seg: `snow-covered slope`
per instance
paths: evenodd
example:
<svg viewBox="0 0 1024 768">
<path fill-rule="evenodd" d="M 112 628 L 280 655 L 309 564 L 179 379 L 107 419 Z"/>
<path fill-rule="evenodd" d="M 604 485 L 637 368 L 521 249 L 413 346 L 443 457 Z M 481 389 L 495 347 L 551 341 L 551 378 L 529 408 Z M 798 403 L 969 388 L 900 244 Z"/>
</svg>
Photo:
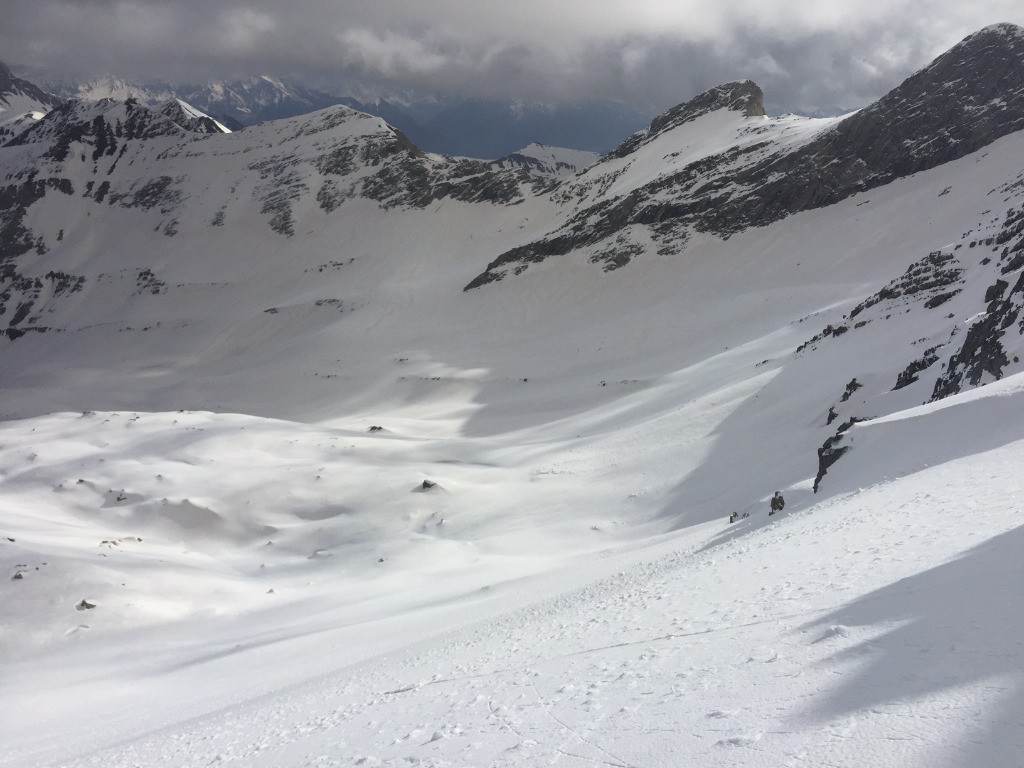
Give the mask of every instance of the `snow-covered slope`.
<svg viewBox="0 0 1024 768">
<path fill-rule="evenodd" d="M 1013 765 L 1024 741 L 1019 713 L 1021 620 L 1007 607 L 1019 580 L 1020 400 L 1024 227 L 1021 30 L 1004 25 L 980 31 L 877 103 L 843 119 L 765 118 L 755 84 L 729 83 L 667 113 L 603 160 L 562 179 L 424 153 L 382 120 L 341 106 L 228 134 L 202 132 L 136 102 L 67 103 L 0 147 L 0 389 L 1 584 L 0 697 L 20 703 L 3 718 L 1 765 L 595 765 Z M 767 516 L 776 489 L 787 498 L 782 514 Z"/>
</svg>

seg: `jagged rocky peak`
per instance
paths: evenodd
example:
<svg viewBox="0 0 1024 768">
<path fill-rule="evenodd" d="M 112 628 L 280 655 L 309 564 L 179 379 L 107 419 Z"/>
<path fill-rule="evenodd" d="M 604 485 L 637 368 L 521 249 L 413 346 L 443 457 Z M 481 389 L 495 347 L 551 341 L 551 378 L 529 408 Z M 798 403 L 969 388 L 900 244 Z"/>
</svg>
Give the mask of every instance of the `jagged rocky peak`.
<svg viewBox="0 0 1024 768">
<path fill-rule="evenodd" d="M 685 103 L 672 108 L 652 121 L 649 131 L 651 135 L 670 129 L 691 121 L 705 114 L 723 109 L 741 112 L 748 117 L 764 116 L 763 91 L 750 79 L 724 84 L 708 90 Z"/>
<path fill-rule="evenodd" d="M 171 98 L 158 106 L 154 111 L 168 118 L 181 127 L 190 132 L 206 134 L 223 133 L 231 133 L 230 129 L 221 123 L 181 99 Z"/>
<path fill-rule="evenodd" d="M 745 117 L 761 117 L 765 115 L 762 89 L 751 80 L 741 80 L 717 86 L 702 93 L 690 100 L 674 107 L 654 119 L 648 129 L 637 133 L 617 148 L 611 155 L 622 158 L 665 131 L 671 130 L 707 114 L 721 110 L 730 110 L 742 113 Z"/>
<path fill-rule="evenodd" d="M 66 160 L 72 144 L 84 144 L 92 147 L 93 161 L 104 155 L 110 155 L 120 148 L 119 141 L 136 139 L 149 139 L 161 136 L 183 138 L 189 135 L 184 129 L 168 118 L 131 99 L 122 102 L 107 98 L 96 102 L 68 101 L 48 113 L 44 118 L 11 141 L 8 145 L 49 144 L 46 156 L 56 160 Z"/>
</svg>

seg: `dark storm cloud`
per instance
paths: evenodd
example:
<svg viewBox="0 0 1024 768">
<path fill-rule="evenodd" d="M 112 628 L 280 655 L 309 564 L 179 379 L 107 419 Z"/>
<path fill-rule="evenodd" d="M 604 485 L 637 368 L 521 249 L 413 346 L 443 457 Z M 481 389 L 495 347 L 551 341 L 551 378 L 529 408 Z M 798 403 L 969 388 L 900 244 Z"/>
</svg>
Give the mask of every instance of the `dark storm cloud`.
<svg viewBox="0 0 1024 768">
<path fill-rule="evenodd" d="M 720 82 L 749 77 L 763 86 L 770 106 L 807 111 L 857 106 L 880 95 L 971 31 L 996 21 L 1024 22 L 1019 0 L 985 0 L 969 3 L 940 0 L 893 0 L 885 4 L 829 0 L 800 2 L 777 0 L 560 0 L 521 0 L 515 4 L 472 0 L 316 0 L 224 2 L 205 0 L 5 0 L 0 35 L 0 60 L 77 75 L 115 74 L 130 79 L 204 80 L 265 73 L 311 81 L 460 95 L 556 101 L 607 98 L 668 106 Z"/>
</svg>

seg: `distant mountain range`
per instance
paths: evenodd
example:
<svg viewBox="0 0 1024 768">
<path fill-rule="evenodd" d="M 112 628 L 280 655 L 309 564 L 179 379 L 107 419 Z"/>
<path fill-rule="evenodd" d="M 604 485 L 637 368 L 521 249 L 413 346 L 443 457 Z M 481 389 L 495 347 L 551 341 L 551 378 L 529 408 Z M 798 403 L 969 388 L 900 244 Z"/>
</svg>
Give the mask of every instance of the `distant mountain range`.
<svg viewBox="0 0 1024 768">
<path fill-rule="evenodd" d="M 500 158 L 534 142 L 595 152 L 608 152 L 626 136 L 643 127 L 654 116 L 641 108 L 613 102 L 594 102 L 572 105 L 555 105 L 475 99 L 419 100 L 398 101 L 385 99 L 365 101 L 346 96 L 338 96 L 266 75 L 233 81 L 214 81 L 200 85 L 174 84 L 166 82 L 133 82 L 111 76 L 82 82 L 62 79 L 40 81 L 60 97 L 93 100 L 134 98 L 150 107 L 178 97 L 234 130 L 272 120 L 296 116 L 340 104 L 385 119 L 426 151 L 485 159 Z"/>
</svg>

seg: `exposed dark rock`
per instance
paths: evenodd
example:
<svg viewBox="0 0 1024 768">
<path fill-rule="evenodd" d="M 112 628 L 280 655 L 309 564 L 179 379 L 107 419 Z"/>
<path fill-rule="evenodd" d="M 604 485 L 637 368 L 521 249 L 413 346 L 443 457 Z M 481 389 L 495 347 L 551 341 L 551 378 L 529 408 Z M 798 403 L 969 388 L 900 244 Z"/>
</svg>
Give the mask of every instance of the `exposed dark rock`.
<svg viewBox="0 0 1024 768">
<path fill-rule="evenodd" d="M 909 363 L 906 367 L 898 376 L 893 391 L 901 389 L 919 380 L 920 373 L 933 365 L 939 358 L 937 351 L 940 346 L 933 346 L 925 351 L 921 357 Z"/>
<path fill-rule="evenodd" d="M 934 250 L 925 257 L 910 265 L 904 273 L 854 307 L 844 320 L 851 320 L 859 316 L 872 307 L 883 306 L 888 310 L 901 305 L 907 305 L 912 301 L 921 303 L 925 309 L 934 309 L 947 302 L 961 292 L 961 287 L 945 290 L 963 284 L 964 270 L 952 254 Z M 800 345 L 796 351 L 800 352 L 809 347 L 814 347 L 825 338 L 839 336 L 851 329 L 844 324 L 834 326 L 829 324 L 820 332 Z M 853 325 L 853 329 L 859 329 L 868 323 L 871 319 L 862 319 Z"/>
<path fill-rule="evenodd" d="M 156 295 L 166 293 L 167 287 L 165 282 L 157 278 L 155 274 L 148 268 L 139 271 L 136 278 L 136 286 L 135 295 L 149 294 Z"/>
<path fill-rule="evenodd" d="M 76 611 L 83 611 L 93 609 L 96 607 L 96 604 L 91 603 L 84 599 L 80 603 L 76 605 Z"/>
<path fill-rule="evenodd" d="M 929 298 L 925 305 L 942 297 L 935 306 L 943 303 L 960 291 L 941 291 L 963 281 L 964 270 L 952 254 L 934 250 L 929 255 L 910 264 L 902 274 L 879 292 L 868 297 L 849 311 L 851 320 L 866 309 L 883 302 L 890 302 L 903 296 L 914 297 L 925 293 Z"/>
<path fill-rule="evenodd" d="M 346 142 L 335 147 L 316 161 L 317 170 L 324 175 L 330 174 L 344 176 L 354 173 L 358 167 L 357 162 L 358 148 L 356 144 Z"/>
<path fill-rule="evenodd" d="M 163 175 L 144 182 L 136 189 L 132 190 L 125 194 L 110 194 L 109 203 L 118 204 L 125 208 L 141 208 L 147 210 L 157 208 L 162 214 L 169 214 L 182 199 L 183 193 L 173 186 L 175 180 L 169 176 Z"/>
<path fill-rule="evenodd" d="M 863 386 L 855 377 L 847 384 L 840 401 L 841 402 L 847 402 L 853 394 L 855 392 Z"/>
<path fill-rule="evenodd" d="M 0 187 L 0 278 L 11 276 L 14 259 L 38 247 L 38 240 L 24 224 L 28 208 L 43 198 L 49 189 L 67 195 L 73 194 L 73 187 L 69 179 L 57 178 L 38 179 L 33 176 L 21 183 Z"/>
<path fill-rule="evenodd" d="M 1010 361 L 1001 339 L 1018 320 L 1024 301 L 1024 273 L 1022 273 L 1009 295 L 1002 299 L 993 301 L 995 308 L 973 323 L 968 330 L 960 349 L 949 358 L 945 371 L 936 381 L 931 400 L 938 400 L 959 392 L 968 384 L 973 387 L 979 385 L 986 374 L 994 380 L 1002 378 L 1004 370 Z M 1024 333 L 1024 329 L 1018 324 L 1017 333 Z"/>
<path fill-rule="evenodd" d="M 823 477 L 827 474 L 827 470 L 833 465 L 849 450 L 849 446 L 841 446 L 840 442 L 844 433 L 861 420 L 856 417 L 851 417 L 839 427 L 837 431 L 832 437 L 828 438 L 818 450 L 818 469 L 813 486 L 813 492 L 816 493 Z"/>
<path fill-rule="evenodd" d="M 995 307 L 990 305 L 1002 298 L 1006 290 L 1009 286 L 1008 282 L 1004 280 L 998 279 L 995 283 L 987 288 L 984 300 L 990 306 L 988 311 L 994 311 Z"/>
<path fill-rule="evenodd" d="M 85 277 L 51 270 L 42 277 L 28 277 L 17 273 L 12 266 L 8 266 L 4 271 L 0 272 L 0 317 L 5 316 L 13 303 L 14 308 L 5 328 L 0 330 L 0 334 L 12 340 L 22 337 L 27 332 L 46 332 L 51 328 L 35 324 L 44 313 L 47 305 L 56 299 L 82 290 L 86 281 Z M 49 299 L 41 306 L 37 306 L 44 293 L 49 288 Z"/>
</svg>

